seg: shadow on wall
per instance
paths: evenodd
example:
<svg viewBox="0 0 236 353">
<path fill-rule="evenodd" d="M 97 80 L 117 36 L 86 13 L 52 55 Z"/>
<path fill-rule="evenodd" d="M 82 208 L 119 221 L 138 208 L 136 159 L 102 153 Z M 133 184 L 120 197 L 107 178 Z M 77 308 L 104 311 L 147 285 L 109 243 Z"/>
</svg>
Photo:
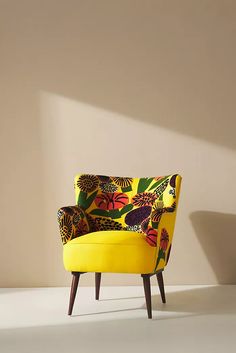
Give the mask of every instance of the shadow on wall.
<svg viewBox="0 0 236 353">
<path fill-rule="evenodd" d="M 184 3 L 172 2 L 171 7 L 169 2 L 157 1 L 135 3 L 123 0 L 115 2 L 104 1 L 94 2 L 74 2 L 73 6 L 58 5 L 58 1 L 52 0 L 44 7 L 41 3 L 37 4 L 28 3 L 26 7 L 32 21 L 18 20 L 25 19 L 26 10 L 22 5 L 14 4 L 14 11 L 11 11 L 11 23 L 14 43 L 17 54 L 22 53 L 17 63 L 18 71 L 23 75 L 22 80 L 29 77 L 34 82 L 33 86 L 49 92 L 53 92 L 79 101 L 143 121 L 235 149 L 236 141 L 234 132 L 236 127 L 235 112 L 235 82 L 233 78 L 236 56 L 234 31 L 236 27 L 235 14 L 235 3 L 223 2 L 208 7 L 199 1 L 188 6 Z"/>
<path fill-rule="evenodd" d="M 235 19 L 233 15 L 235 6 L 223 3 L 223 9 L 219 3 L 214 9 L 206 8 L 198 2 L 184 10 L 178 3 L 152 2 L 152 8 L 142 2 L 133 6 L 132 2 L 123 1 L 123 7 L 120 2 L 108 2 L 102 8 L 100 2 L 93 2 L 92 8 L 86 4 L 75 9 L 71 8 L 71 13 L 62 12 L 52 16 L 56 21 L 52 25 L 60 34 L 60 40 L 56 41 L 42 30 L 40 41 L 44 43 L 46 36 L 51 44 L 47 49 L 49 54 L 42 58 L 41 67 L 37 68 L 39 84 L 43 90 L 52 92 L 139 120 L 235 149 L 236 141 L 234 132 L 236 128 L 235 111 L 235 82 L 232 78 L 232 71 L 236 57 L 234 39 Z M 74 27 L 77 31 L 76 45 L 71 40 L 74 36 Z M 34 55 L 38 56 L 37 47 Z M 225 17 L 221 17 L 224 10 Z M 63 22 L 65 27 L 60 28 Z M 61 50 L 66 47 L 70 50 Z M 55 8 L 51 8 L 54 14 Z"/>
<path fill-rule="evenodd" d="M 220 284 L 236 284 L 236 215 L 205 211 L 198 211 L 191 213 L 190 218 L 199 241 Z"/>
</svg>

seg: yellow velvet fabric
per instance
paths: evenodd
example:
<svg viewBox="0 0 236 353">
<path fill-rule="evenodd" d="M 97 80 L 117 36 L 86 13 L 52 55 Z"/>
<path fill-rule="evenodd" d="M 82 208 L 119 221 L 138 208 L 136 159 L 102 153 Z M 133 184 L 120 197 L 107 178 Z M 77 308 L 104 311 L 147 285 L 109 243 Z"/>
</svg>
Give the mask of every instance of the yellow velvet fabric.
<svg viewBox="0 0 236 353">
<path fill-rule="evenodd" d="M 65 269 L 69 271 L 88 272 L 102 272 L 125 273 L 151 273 L 155 267 L 156 247 L 151 247 L 145 240 L 145 235 L 141 233 L 137 233 L 132 231 L 120 230 L 122 231 L 111 230 L 113 231 L 102 231 L 90 233 L 81 237 L 76 238 L 64 245 L 64 252 L 63 256 Z"/>
</svg>

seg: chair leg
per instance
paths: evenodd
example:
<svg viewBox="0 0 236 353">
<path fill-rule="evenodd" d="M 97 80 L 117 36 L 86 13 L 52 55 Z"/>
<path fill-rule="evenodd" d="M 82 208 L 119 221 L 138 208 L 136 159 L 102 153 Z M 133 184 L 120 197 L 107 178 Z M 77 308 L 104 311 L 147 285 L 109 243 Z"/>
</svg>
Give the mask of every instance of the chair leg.
<svg viewBox="0 0 236 353">
<path fill-rule="evenodd" d="M 99 300 L 100 287 L 101 279 L 101 273 L 95 273 L 95 297 L 96 300 Z"/>
<path fill-rule="evenodd" d="M 71 315 L 72 313 L 74 303 L 76 295 L 78 285 L 80 276 L 80 272 L 73 272 L 72 275 L 72 280 L 70 296 L 69 306 L 68 315 Z"/>
<path fill-rule="evenodd" d="M 159 287 L 162 300 L 163 303 L 166 303 L 166 299 L 165 295 L 164 284 L 162 272 L 160 272 L 156 274 L 157 279 Z"/>
<path fill-rule="evenodd" d="M 142 274 L 144 290 L 145 294 L 148 317 L 150 320 L 152 317 L 152 311 L 151 294 L 150 276 L 149 274 Z"/>
</svg>

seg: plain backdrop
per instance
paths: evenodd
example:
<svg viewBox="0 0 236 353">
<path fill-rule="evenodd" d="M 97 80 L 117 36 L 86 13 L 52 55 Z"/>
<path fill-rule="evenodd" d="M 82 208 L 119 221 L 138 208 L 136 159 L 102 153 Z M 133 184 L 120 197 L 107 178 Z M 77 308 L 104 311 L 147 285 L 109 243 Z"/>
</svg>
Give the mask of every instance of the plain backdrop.
<svg viewBox="0 0 236 353">
<path fill-rule="evenodd" d="M 235 114 L 236 96 L 236 2 L 228 0 L 144 0 L 44 0 L 0 0 L 0 145 L 1 161 L 0 184 L 0 237 L 1 243 L 0 270 L 0 285 L 5 287 L 32 286 L 63 286 L 69 284 L 70 274 L 65 272 L 62 261 L 62 246 L 56 220 L 56 212 L 59 207 L 74 204 L 73 178 L 76 173 L 84 172 L 122 176 L 158 176 L 177 172 L 184 176 L 171 258 L 165 273 L 166 284 L 197 284 L 236 283 L 236 118 Z M 136 275 L 105 274 L 102 279 L 104 285 L 141 284 L 141 278 Z M 95 281 L 91 273 L 81 278 L 82 285 L 91 285 Z"/>
</svg>

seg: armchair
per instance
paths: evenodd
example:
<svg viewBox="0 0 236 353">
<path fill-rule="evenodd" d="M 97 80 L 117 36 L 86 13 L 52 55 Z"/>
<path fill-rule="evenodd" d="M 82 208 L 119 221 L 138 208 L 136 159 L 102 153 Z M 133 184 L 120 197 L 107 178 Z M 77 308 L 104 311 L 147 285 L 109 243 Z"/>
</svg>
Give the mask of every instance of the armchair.
<svg viewBox="0 0 236 353">
<path fill-rule="evenodd" d="M 152 317 L 150 276 L 156 275 L 163 303 L 166 303 L 162 272 L 169 261 L 181 181 L 181 176 L 177 174 L 159 177 L 141 178 L 117 177 L 84 174 L 75 176 L 76 206 L 61 207 L 58 212 L 59 227 L 63 246 L 63 258 L 65 270 L 72 272 L 72 281 L 68 315 L 72 314 L 73 307 L 80 275 L 87 272 L 95 272 L 96 299 L 98 300 L 101 280 L 101 273 L 105 272 L 116 273 L 130 273 L 141 274 L 143 282 L 147 308 L 148 318 Z"/>
</svg>

